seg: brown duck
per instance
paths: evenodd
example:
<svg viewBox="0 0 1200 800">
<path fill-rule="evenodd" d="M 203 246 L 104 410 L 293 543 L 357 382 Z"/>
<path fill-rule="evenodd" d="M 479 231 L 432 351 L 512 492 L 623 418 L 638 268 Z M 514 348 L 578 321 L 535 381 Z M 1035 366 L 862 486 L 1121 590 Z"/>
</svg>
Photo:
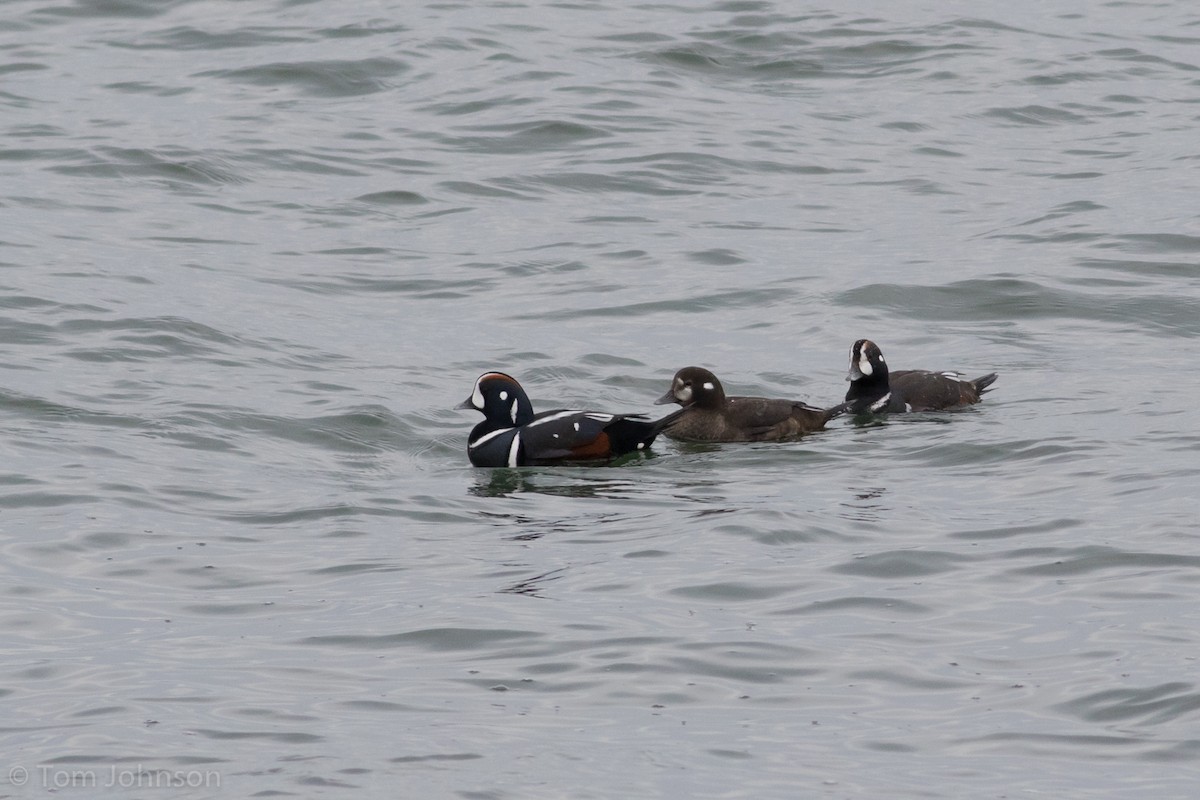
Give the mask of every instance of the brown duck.
<svg viewBox="0 0 1200 800">
<path fill-rule="evenodd" d="M 745 442 L 793 439 L 812 432 L 822 430 L 828 421 L 846 410 L 845 403 L 830 409 L 820 409 L 798 401 L 752 397 L 727 397 L 720 382 L 712 372 L 704 368 L 692 366 L 679 370 L 674 376 L 670 390 L 657 400 L 656 404 L 677 403 L 684 408 L 664 428 L 663 435 L 672 439 L 695 442 Z"/>
</svg>

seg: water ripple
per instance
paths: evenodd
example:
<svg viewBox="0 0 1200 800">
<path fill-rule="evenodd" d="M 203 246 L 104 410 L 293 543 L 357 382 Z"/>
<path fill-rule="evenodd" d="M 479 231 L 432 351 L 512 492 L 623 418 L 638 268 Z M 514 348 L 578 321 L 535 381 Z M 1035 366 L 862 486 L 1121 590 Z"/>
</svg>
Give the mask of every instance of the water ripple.
<svg viewBox="0 0 1200 800">
<path fill-rule="evenodd" d="M 1193 388 L 1179 361 L 1200 332 L 1194 195 L 1197 14 L 1186 4 L 1098 4 L 1049 17 L 1030 4 L 991 6 L 960 17 L 942 7 L 802 10 L 763 0 L 695 4 L 235 3 L 22 0 L 0 25 L 0 209 L 0 641 L 0 689 L 11 719 L 0 738 L 17 765 L 72 772 L 214 770 L 222 782 L 191 794 L 469 797 L 1000 796 L 1193 798 L 1198 781 L 1195 587 L 1200 583 Z M 836 421 L 805 442 L 692 446 L 660 438 L 649 452 L 603 465 L 474 470 L 463 453 L 477 414 L 451 410 L 489 368 L 517 373 L 540 409 L 570 405 L 650 413 L 676 368 L 711 364 L 732 391 L 834 403 L 844 395 L 847 345 L 862 335 L 879 339 L 896 365 L 1001 373 L 996 392 L 964 412 Z"/>
<path fill-rule="evenodd" d="M 1193 683 L 1174 682 L 1140 689 L 1124 689 L 1095 692 L 1059 705 L 1056 709 L 1075 716 L 1085 721 L 1103 723 L 1123 722 L 1131 724 L 1154 725 L 1200 712 L 1200 694 Z"/>
<path fill-rule="evenodd" d="M 375 57 L 361 60 L 339 60 L 292 62 L 280 62 L 236 69 L 201 71 L 197 76 L 223 78 L 241 84 L 266 87 L 292 87 L 305 94 L 321 97 L 351 97 L 371 94 L 387 90 L 394 86 L 394 78 L 411 69 L 405 62 L 389 58 Z"/>
</svg>

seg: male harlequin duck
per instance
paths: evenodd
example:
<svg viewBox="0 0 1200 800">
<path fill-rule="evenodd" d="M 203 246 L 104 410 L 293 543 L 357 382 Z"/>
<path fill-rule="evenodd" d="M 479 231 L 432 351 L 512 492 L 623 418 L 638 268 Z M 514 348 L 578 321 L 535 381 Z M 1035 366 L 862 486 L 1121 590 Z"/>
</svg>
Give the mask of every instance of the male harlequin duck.
<svg viewBox="0 0 1200 800">
<path fill-rule="evenodd" d="M 648 447 L 674 414 L 657 421 L 647 421 L 644 414 L 611 414 L 591 411 L 555 410 L 534 414 L 530 400 L 520 384 L 511 376 L 497 372 L 488 372 L 478 378 L 470 397 L 456 408 L 473 408 L 483 413 L 486 418 L 471 431 L 468 441 L 468 454 L 472 465 L 482 467 L 512 467 L 568 461 L 609 459 Z"/>
<path fill-rule="evenodd" d="M 855 342 L 850 352 L 850 369 L 847 378 L 851 383 L 845 399 L 852 413 L 880 413 L 943 410 L 980 402 L 981 396 L 998 377 L 995 372 L 968 381 L 955 372 L 935 372 L 923 370 L 901 370 L 890 373 L 879 347 L 870 340 L 863 339 Z"/>
<path fill-rule="evenodd" d="M 673 439 L 696 442 L 727 442 L 772 441 L 795 438 L 807 433 L 822 430 L 829 420 L 845 411 L 845 404 L 829 409 L 820 409 L 798 401 L 752 397 L 726 397 L 720 382 L 710 370 L 693 366 L 679 370 L 674 376 L 671 388 L 655 404 L 678 403 L 685 409 L 667 423 L 662 434 Z"/>
</svg>

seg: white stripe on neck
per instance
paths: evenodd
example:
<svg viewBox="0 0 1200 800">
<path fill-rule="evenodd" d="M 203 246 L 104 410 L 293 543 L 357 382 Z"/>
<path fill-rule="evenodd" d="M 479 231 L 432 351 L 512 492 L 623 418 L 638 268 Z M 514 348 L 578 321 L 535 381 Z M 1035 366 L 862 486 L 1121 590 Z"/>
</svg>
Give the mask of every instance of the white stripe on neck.
<svg viewBox="0 0 1200 800">
<path fill-rule="evenodd" d="M 474 449 L 502 435 L 514 430 L 514 428 L 509 427 L 490 432 L 470 444 L 470 448 Z"/>
</svg>

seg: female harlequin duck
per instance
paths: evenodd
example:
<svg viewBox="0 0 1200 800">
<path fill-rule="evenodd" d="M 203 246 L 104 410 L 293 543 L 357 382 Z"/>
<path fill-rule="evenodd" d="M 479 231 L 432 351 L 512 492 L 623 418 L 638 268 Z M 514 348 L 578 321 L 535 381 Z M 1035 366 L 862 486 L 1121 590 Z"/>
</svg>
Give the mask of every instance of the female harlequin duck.
<svg viewBox="0 0 1200 800">
<path fill-rule="evenodd" d="M 726 397 L 720 382 L 710 370 L 693 366 L 679 370 L 674 377 L 671 388 L 665 395 L 657 400 L 656 404 L 679 403 L 685 410 L 676 413 L 676 418 L 668 421 L 662 433 L 669 438 L 695 442 L 728 442 L 771 441 L 795 438 L 807 433 L 822 430 L 829 420 L 845 411 L 845 404 L 826 410 L 813 407 L 798 401 L 752 397 Z"/>
<path fill-rule="evenodd" d="M 674 414 L 657 421 L 648 421 L 641 414 L 611 414 L 591 411 L 557 410 L 534 414 L 530 400 L 520 384 L 511 376 L 497 372 L 488 372 L 478 378 L 470 397 L 456 408 L 473 408 L 483 413 L 486 418 L 471 431 L 468 441 L 468 454 L 472 465 L 482 467 L 512 467 L 568 461 L 609 459 L 648 447 Z"/>
<path fill-rule="evenodd" d="M 935 372 L 923 370 L 903 370 L 890 373 L 879 347 L 870 340 L 863 339 L 855 342 L 850 352 L 850 369 L 847 378 L 851 383 L 845 399 L 852 413 L 880 413 L 943 410 L 980 402 L 981 396 L 998 377 L 995 372 L 968 381 L 955 372 Z"/>
</svg>

